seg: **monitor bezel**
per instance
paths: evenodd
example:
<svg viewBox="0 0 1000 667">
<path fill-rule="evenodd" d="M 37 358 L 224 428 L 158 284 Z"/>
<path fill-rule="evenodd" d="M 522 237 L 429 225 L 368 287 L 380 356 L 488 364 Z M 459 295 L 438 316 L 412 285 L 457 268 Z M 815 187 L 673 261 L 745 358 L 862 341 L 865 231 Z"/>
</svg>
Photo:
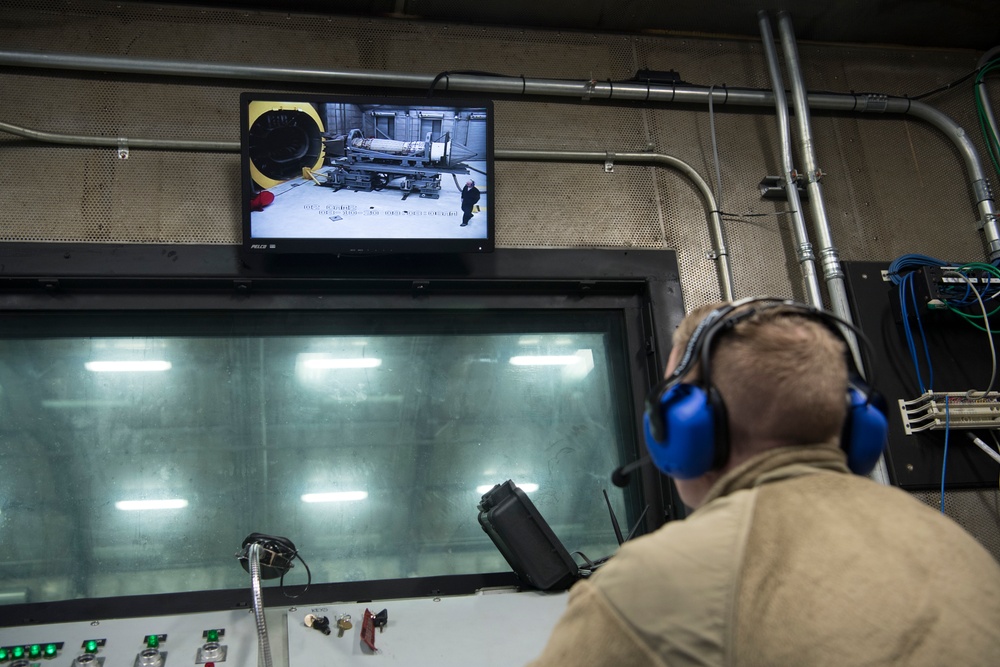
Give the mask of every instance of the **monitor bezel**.
<svg viewBox="0 0 1000 667">
<path fill-rule="evenodd" d="M 315 93 L 245 92 L 240 94 L 240 143 L 242 252 L 247 255 L 290 254 L 369 256 L 400 254 L 429 254 L 492 253 L 495 249 L 495 169 L 494 142 L 495 111 L 492 99 L 476 97 L 437 96 L 432 98 L 421 98 L 386 95 L 371 95 Z M 484 237 L 464 238 L 443 237 L 437 238 L 355 238 L 323 237 L 291 238 L 264 236 L 252 236 L 251 198 L 255 192 L 250 169 L 249 143 L 250 121 L 250 105 L 252 101 L 291 102 L 318 104 L 336 103 L 366 105 L 381 104 L 385 105 L 454 108 L 481 108 L 485 109 L 486 173 L 475 178 L 485 183 L 485 191 L 489 197 L 489 204 L 484 208 L 486 232 Z"/>
</svg>

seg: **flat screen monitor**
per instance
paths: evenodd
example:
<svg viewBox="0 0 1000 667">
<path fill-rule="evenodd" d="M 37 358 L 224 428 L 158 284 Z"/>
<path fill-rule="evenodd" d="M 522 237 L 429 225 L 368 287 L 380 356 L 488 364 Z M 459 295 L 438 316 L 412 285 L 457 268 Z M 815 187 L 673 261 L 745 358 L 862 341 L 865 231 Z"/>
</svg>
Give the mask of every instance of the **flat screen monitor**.
<svg viewBox="0 0 1000 667">
<path fill-rule="evenodd" d="M 241 98 L 241 145 L 243 250 L 250 253 L 321 253 L 358 255 L 396 253 L 480 253 L 493 251 L 495 202 L 493 148 L 493 106 L 490 100 L 429 99 L 420 100 L 373 96 L 359 97 L 275 93 L 242 93 Z"/>
</svg>

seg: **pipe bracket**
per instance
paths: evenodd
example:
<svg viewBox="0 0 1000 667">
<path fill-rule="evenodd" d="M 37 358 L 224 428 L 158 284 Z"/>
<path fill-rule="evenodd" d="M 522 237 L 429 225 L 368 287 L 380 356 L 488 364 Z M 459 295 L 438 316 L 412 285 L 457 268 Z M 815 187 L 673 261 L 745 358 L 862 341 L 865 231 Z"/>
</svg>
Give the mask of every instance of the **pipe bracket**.
<svg viewBox="0 0 1000 667">
<path fill-rule="evenodd" d="M 119 137 L 117 141 L 117 149 L 116 153 L 118 158 L 121 160 L 126 160 L 129 158 L 129 154 L 128 139 L 124 137 Z"/>
<path fill-rule="evenodd" d="M 604 165 L 604 169 L 605 173 L 614 173 L 614 162 L 615 154 L 611 152 L 607 152 L 605 158 Z"/>
</svg>

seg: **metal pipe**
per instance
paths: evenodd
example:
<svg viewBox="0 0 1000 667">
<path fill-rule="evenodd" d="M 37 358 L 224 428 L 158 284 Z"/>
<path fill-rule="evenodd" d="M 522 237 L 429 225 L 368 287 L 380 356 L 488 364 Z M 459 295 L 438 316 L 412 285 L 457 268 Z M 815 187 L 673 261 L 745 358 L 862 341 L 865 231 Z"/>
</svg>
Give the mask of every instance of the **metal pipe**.
<svg viewBox="0 0 1000 667">
<path fill-rule="evenodd" d="M 820 185 L 821 170 L 817 165 L 810 124 L 809 107 L 801 73 L 800 61 L 790 15 L 781 10 L 778 14 L 779 35 L 789 76 L 801 154 L 806 180 L 806 188 L 810 196 L 810 207 L 822 268 L 830 297 L 833 314 L 852 322 L 843 271 L 840 265 L 839 254 L 833 242 Z"/>
<path fill-rule="evenodd" d="M 988 94 L 984 80 L 980 80 L 976 85 L 976 93 L 982 105 L 989 126 L 995 135 L 1000 136 L 1000 129 L 998 126 Z M 977 64 L 977 72 L 980 72 L 990 61 L 1000 54 L 1000 47 L 994 47 L 984 53 Z"/>
<path fill-rule="evenodd" d="M 238 152 L 240 147 L 239 142 L 174 140 L 164 139 L 148 139 L 120 137 L 107 137 L 83 135 L 60 134 L 36 130 L 3 122 L 0 122 L 0 131 L 30 139 L 48 143 L 82 146 L 119 148 L 135 148 L 208 152 Z"/>
<path fill-rule="evenodd" d="M 965 161 L 980 217 L 977 226 L 983 230 L 988 246 L 988 257 L 992 261 L 1000 258 L 1000 226 L 998 222 L 997 210 L 990 184 L 977 150 L 973 142 L 964 129 L 947 116 L 935 108 L 916 100 L 908 113 L 935 126 L 951 139 Z"/>
<path fill-rule="evenodd" d="M 606 162 L 610 160 L 621 163 L 668 167 L 685 175 L 697 188 L 701 194 L 709 214 L 709 229 L 717 267 L 721 295 L 723 300 L 730 301 L 734 299 L 732 272 L 729 260 L 729 253 L 721 217 L 714 195 L 708 183 L 692 166 L 677 158 L 666 154 L 637 152 L 619 153 L 608 153 L 584 151 L 497 150 L 494 155 L 499 159 L 506 160 L 571 162 Z"/>
<path fill-rule="evenodd" d="M 997 230 L 997 221 L 994 210 L 986 211 L 981 203 L 977 191 L 977 204 L 980 208 L 980 212 L 983 216 L 984 231 L 990 244 L 990 259 L 994 260 L 1000 257 L 1000 237 Z M 976 86 L 976 92 L 984 111 L 985 119 L 994 136 L 1000 137 L 1000 130 L 989 97 L 985 80 L 979 80 Z M 991 49 L 984 53 L 977 64 L 977 70 L 980 70 L 1000 54 L 1000 46 Z M 989 194 L 990 190 L 988 180 L 984 179 L 984 194 Z M 985 138 L 989 151 L 989 137 Z M 993 197 L 989 197 L 991 205 Z M 991 232 L 995 235 L 990 237 Z"/>
<path fill-rule="evenodd" d="M 184 61 L 50 53 L 26 53 L 0 50 L 0 66 L 5 66 L 163 76 L 232 79 L 258 82 L 269 81 L 372 87 L 411 88 L 427 90 L 453 91 L 639 101 L 651 102 L 705 104 L 711 95 L 713 103 L 755 106 L 774 106 L 772 92 L 745 88 L 694 86 L 687 84 L 661 85 L 634 81 L 606 82 L 463 74 L 424 75 L 378 70 L 343 71 L 246 65 L 229 63 L 195 63 Z M 819 107 L 845 111 L 865 111 L 867 96 L 827 93 L 810 97 Z M 888 107 L 879 110 L 906 112 L 910 100 L 892 98 Z"/>
<path fill-rule="evenodd" d="M 697 188 L 704 199 L 706 208 L 709 213 L 709 229 L 718 270 L 721 298 L 728 301 L 734 299 L 732 274 L 721 216 L 710 186 L 696 170 L 684 161 L 670 155 L 653 153 L 621 153 L 545 150 L 505 150 L 499 149 L 494 151 L 494 157 L 500 160 L 523 161 L 578 162 L 607 162 L 611 160 L 622 163 L 669 167 L 685 175 Z M 122 140 L 132 147 L 159 150 L 188 150 L 222 152 L 240 152 L 240 142 L 208 142 L 104 137 L 62 134 L 40 131 L 0 122 L 0 131 L 43 142 L 83 146 L 120 148 Z"/>
<path fill-rule="evenodd" d="M 127 73 L 150 75 L 250 80 L 258 84 L 263 81 L 274 81 L 426 89 L 483 92 L 498 94 L 558 96 L 640 101 L 646 102 L 704 104 L 711 98 L 714 104 L 731 104 L 745 106 L 774 107 L 773 92 L 742 88 L 709 88 L 685 84 L 657 85 L 639 82 L 609 82 L 552 80 L 480 75 L 445 75 L 440 77 L 381 71 L 344 71 L 252 66 L 236 64 L 211 64 L 174 61 L 70 54 L 28 53 L 0 50 L 0 66 Z M 1000 230 L 988 184 L 985 180 L 978 153 L 961 128 L 952 120 L 918 101 L 872 94 L 811 93 L 806 96 L 809 108 L 854 113 L 891 113 L 912 114 L 933 124 L 952 140 L 964 157 L 982 217 L 980 221 L 988 241 L 990 259 L 1000 259 Z"/>
<path fill-rule="evenodd" d="M 782 175 L 793 222 L 792 229 L 797 247 L 797 253 L 804 282 L 807 303 L 817 307 L 822 307 L 822 298 L 815 265 L 815 260 L 801 207 L 801 202 L 797 186 L 797 173 L 794 167 L 792 153 L 788 106 L 769 17 L 766 11 L 759 11 L 758 16 L 763 45 L 772 84 L 780 136 L 782 163 Z"/>
</svg>

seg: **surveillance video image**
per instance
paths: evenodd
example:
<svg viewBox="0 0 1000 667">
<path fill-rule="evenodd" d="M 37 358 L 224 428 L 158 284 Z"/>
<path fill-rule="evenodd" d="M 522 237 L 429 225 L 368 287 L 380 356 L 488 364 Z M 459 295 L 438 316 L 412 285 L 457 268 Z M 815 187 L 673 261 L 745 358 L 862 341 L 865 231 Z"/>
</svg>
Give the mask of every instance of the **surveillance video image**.
<svg viewBox="0 0 1000 667">
<path fill-rule="evenodd" d="M 478 107 L 437 106 L 342 102 L 266 101 L 250 100 L 244 138 L 244 182 L 251 185 L 244 194 L 249 200 L 249 227 L 251 239 L 474 239 L 487 237 L 488 187 L 488 108 Z"/>
</svg>

